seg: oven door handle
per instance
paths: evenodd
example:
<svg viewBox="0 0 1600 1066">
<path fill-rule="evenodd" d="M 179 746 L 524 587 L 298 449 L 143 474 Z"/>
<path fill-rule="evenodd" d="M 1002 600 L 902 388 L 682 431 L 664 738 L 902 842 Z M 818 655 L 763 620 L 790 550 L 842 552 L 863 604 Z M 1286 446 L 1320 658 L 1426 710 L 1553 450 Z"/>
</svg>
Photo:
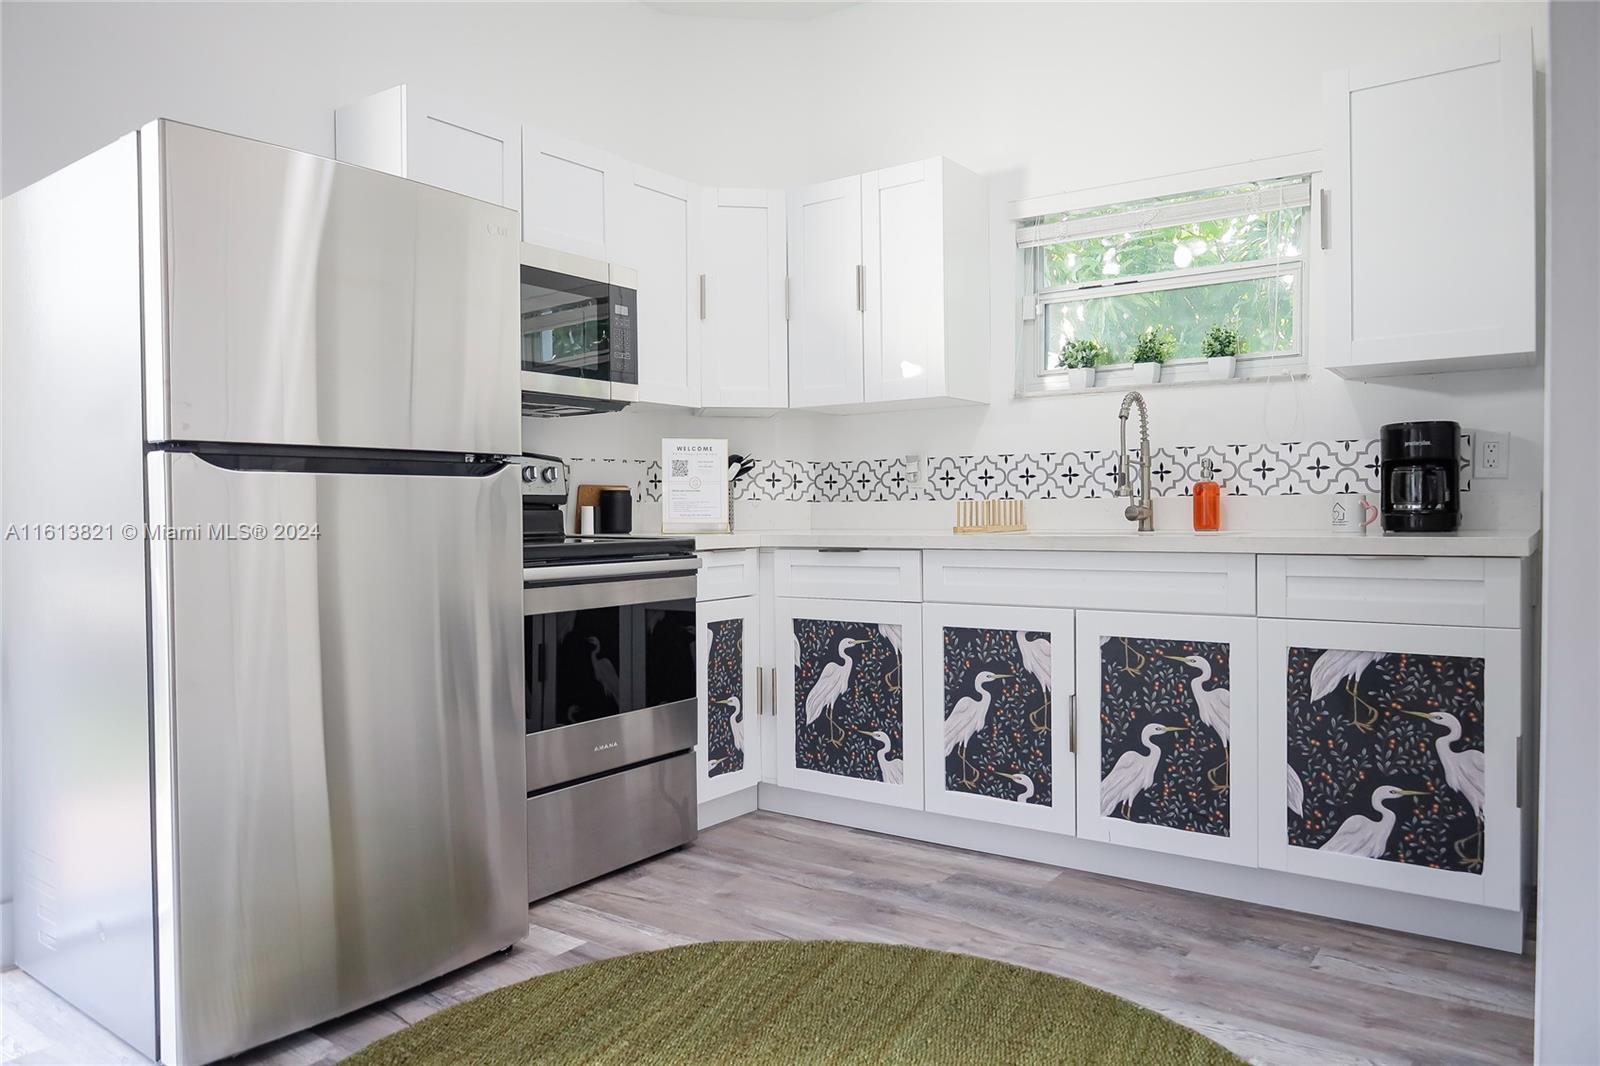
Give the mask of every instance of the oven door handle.
<svg viewBox="0 0 1600 1066">
<path fill-rule="evenodd" d="M 524 617 L 530 616 L 613 607 L 622 607 L 678 601 L 693 601 L 696 594 L 696 583 L 693 575 L 685 574 L 619 580 L 524 586 L 523 594 Z"/>
<path fill-rule="evenodd" d="M 684 558 L 594 563 L 525 568 L 523 574 L 525 586 L 542 585 L 565 585 L 580 581 L 625 577 L 634 578 L 650 576 L 663 576 L 696 571 L 700 565 L 698 557 Z"/>
</svg>

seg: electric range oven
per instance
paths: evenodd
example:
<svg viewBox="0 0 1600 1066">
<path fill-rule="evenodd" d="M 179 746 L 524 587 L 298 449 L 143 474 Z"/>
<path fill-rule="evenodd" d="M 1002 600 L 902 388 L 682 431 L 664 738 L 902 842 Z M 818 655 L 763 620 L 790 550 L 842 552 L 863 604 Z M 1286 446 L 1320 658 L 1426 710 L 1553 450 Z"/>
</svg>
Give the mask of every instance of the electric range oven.
<svg viewBox="0 0 1600 1066">
<path fill-rule="evenodd" d="M 695 574 L 698 564 L 691 540 L 631 537 L 572 537 L 563 535 L 559 504 L 567 495 L 565 465 L 548 457 L 524 456 L 524 631 L 530 900 L 543 897 L 692 840 L 696 832 L 696 676 Z"/>
</svg>

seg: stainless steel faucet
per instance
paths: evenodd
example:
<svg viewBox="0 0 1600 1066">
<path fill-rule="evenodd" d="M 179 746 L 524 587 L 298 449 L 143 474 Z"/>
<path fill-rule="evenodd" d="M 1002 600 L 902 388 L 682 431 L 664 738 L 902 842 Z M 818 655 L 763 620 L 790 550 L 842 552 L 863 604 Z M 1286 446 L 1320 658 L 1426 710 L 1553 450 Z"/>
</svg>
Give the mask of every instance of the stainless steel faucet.
<svg viewBox="0 0 1600 1066">
<path fill-rule="evenodd" d="M 1146 402 L 1139 392 L 1131 391 L 1124 397 L 1119 411 L 1120 429 L 1120 449 L 1116 497 L 1133 497 L 1124 512 L 1126 520 L 1138 522 L 1138 532 L 1153 532 L 1153 509 L 1151 497 L 1151 453 L 1148 428 L 1148 412 Z M 1132 406 L 1137 406 L 1140 418 L 1140 442 L 1139 451 L 1140 485 L 1139 494 L 1135 496 L 1128 477 L 1129 458 L 1126 439 L 1129 414 Z"/>
</svg>

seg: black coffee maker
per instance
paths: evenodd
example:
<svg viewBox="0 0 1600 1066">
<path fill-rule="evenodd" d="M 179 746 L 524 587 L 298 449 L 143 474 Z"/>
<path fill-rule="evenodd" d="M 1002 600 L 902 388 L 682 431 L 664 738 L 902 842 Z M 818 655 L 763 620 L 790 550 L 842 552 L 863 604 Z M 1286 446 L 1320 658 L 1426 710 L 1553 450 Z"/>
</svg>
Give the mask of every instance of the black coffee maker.
<svg viewBox="0 0 1600 1066">
<path fill-rule="evenodd" d="M 1393 533 L 1440 533 L 1457 531 L 1460 521 L 1459 484 L 1460 425 L 1450 420 L 1385 424 L 1380 433 L 1383 530 Z"/>
</svg>

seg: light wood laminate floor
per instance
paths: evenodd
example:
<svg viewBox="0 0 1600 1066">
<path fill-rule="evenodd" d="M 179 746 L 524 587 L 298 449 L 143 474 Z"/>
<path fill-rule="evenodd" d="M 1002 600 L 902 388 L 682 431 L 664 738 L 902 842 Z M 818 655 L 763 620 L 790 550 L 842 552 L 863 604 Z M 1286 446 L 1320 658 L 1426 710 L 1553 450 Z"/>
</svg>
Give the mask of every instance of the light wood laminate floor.
<svg viewBox="0 0 1600 1066">
<path fill-rule="evenodd" d="M 762 812 L 707 830 L 694 845 L 530 907 L 528 934 L 517 948 L 372 1007 L 232 1060 L 299 1066 L 334 1062 L 380 1036 L 494 987 L 595 959 L 706 939 L 831 938 L 898 942 L 981 955 L 1061 974 L 1125 996 L 1207 1034 L 1254 1061 L 1272 1063 L 1526 1062 L 1532 1058 L 1532 959 L 1019 861 L 981 855 Z M 0 1061 L 22 1063 L 140 1063 L 142 1058 L 15 969 L 0 977 Z"/>
</svg>

